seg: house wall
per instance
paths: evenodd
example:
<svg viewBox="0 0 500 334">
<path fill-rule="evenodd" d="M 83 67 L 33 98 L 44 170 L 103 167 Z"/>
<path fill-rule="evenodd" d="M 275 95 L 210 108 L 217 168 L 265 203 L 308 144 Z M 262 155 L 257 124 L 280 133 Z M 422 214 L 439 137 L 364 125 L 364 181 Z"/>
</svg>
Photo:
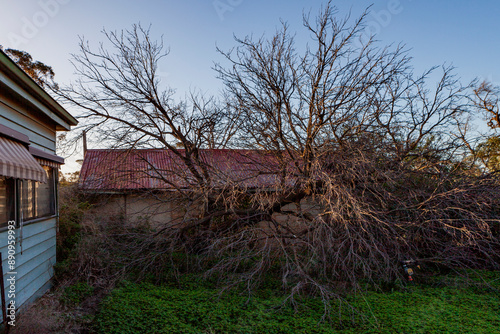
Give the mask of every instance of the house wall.
<svg viewBox="0 0 500 334">
<path fill-rule="evenodd" d="M 51 279 L 53 276 L 53 267 L 56 263 L 56 218 L 52 217 L 35 223 L 28 223 L 21 228 L 15 229 L 16 241 L 16 246 L 15 263 L 16 269 L 15 300 L 17 309 L 33 299 L 38 297 L 51 287 Z M 9 288 L 8 290 L 6 279 L 11 275 L 8 275 L 9 269 L 7 255 L 8 253 L 6 241 L 8 240 L 7 230 L 0 233 L 0 249 L 3 260 L 2 264 L 4 269 L 4 280 L 6 287 L 6 301 Z"/>
<path fill-rule="evenodd" d="M 153 229 L 157 229 L 167 225 L 181 223 L 184 217 L 193 217 L 201 213 L 201 209 L 200 205 L 187 205 L 186 202 L 176 199 L 175 194 L 152 194 L 147 192 L 143 194 L 125 194 L 99 195 L 94 198 L 94 215 L 98 217 L 110 219 L 122 219 L 125 225 L 130 226 L 147 226 Z"/>
<path fill-rule="evenodd" d="M 21 307 L 45 292 L 51 285 L 51 279 L 53 275 L 53 267 L 56 262 L 56 244 L 57 216 L 26 222 L 23 227 L 19 227 L 15 229 L 16 243 L 15 263 L 16 267 L 16 308 Z M 55 154 L 56 144 L 56 124 L 39 113 L 35 113 L 33 104 L 12 98 L 12 95 L 5 95 L 4 91 L 0 91 L 0 123 L 29 137 L 30 146 L 37 148 L 51 154 Z M 3 258 L 4 280 L 6 288 L 9 269 L 7 261 L 7 251 L 8 233 L 6 228 L 1 228 L 0 233 L 0 249 Z"/>
<path fill-rule="evenodd" d="M 34 115 L 27 110 L 26 106 L 24 106 L 18 101 L 8 96 L 0 94 L 0 123 L 12 129 L 27 135 L 29 138 L 32 146 L 48 153 L 55 154 L 56 148 L 56 137 L 55 126 L 36 119 L 36 115 Z"/>
<path fill-rule="evenodd" d="M 125 214 L 129 222 L 137 222 L 135 223 L 147 222 L 151 227 L 155 228 L 171 222 L 172 220 L 172 206 L 168 199 L 169 198 L 153 198 L 148 196 L 130 195 L 124 195 L 124 202 Z"/>
<path fill-rule="evenodd" d="M 100 195 L 95 203 L 94 211 L 97 216 L 113 219 L 122 219 L 127 226 L 131 226 L 146 225 L 154 229 L 169 223 L 172 221 L 172 206 L 168 198 L 164 196 L 155 197 L 150 195 L 128 194 L 115 194 L 111 195 Z"/>
</svg>

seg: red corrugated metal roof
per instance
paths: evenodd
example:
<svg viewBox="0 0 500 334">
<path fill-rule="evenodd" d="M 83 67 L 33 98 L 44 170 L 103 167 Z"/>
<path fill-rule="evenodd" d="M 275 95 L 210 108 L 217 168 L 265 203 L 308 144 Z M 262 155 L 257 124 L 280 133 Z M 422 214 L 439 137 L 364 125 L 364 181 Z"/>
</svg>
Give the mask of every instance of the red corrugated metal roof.
<svg viewBox="0 0 500 334">
<path fill-rule="evenodd" d="M 79 186 L 82 190 L 96 191 L 117 191 L 147 189 L 168 190 L 176 187 L 185 189 L 190 187 L 190 183 L 195 183 L 195 179 L 181 159 L 173 152 L 169 150 L 145 149 L 124 150 L 99 149 L 86 151 L 80 175 Z M 265 187 L 272 187 L 278 184 L 277 167 L 277 160 L 273 155 L 253 150 L 238 150 L 218 149 L 216 150 L 201 150 L 200 154 L 201 158 L 209 167 L 213 186 L 220 187 L 233 184 L 250 188 Z"/>
</svg>

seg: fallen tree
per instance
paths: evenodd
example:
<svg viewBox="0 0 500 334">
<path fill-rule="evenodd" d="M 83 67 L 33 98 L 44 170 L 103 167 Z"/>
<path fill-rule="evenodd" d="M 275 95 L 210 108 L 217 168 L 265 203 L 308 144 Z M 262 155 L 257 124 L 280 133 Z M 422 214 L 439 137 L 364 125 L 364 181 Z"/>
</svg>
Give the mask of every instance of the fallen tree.
<svg viewBox="0 0 500 334">
<path fill-rule="evenodd" d="M 249 37 L 236 40 L 238 47 L 231 52 L 222 52 L 230 65 L 217 65 L 216 69 L 226 88 L 223 103 L 202 102 L 194 97 L 188 102 L 174 102 L 172 89 L 162 89 L 156 73 L 159 61 L 166 55 L 162 43 L 152 42 L 149 31 L 135 25 L 131 31 L 105 34 L 115 54 L 102 47 L 95 52 L 82 40 L 80 55 L 74 59 L 81 79 L 77 84 L 59 89 L 59 95 L 80 108 L 90 130 L 97 129 L 101 138 L 112 146 L 129 149 L 149 147 L 169 150 L 181 161 L 178 170 L 163 170 L 148 161 L 148 170 L 178 195 L 180 205 L 186 201 L 200 203 L 203 209 L 198 216 L 187 215 L 153 233 L 116 233 L 109 245 L 128 254 L 123 263 L 130 268 L 156 272 L 178 263 L 175 259 L 178 254 L 189 254 L 189 268 L 201 269 L 208 275 L 218 275 L 226 285 L 245 283 L 249 290 L 267 274 L 275 273 L 290 296 L 303 291 L 320 293 L 326 301 L 338 292 L 337 288 L 360 288 L 362 282 L 378 284 L 406 278 L 400 262 L 410 260 L 443 268 L 479 268 L 500 269 L 499 217 L 500 191 L 497 175 L 487 173 L 467 155 L 465 126 L 472 107 L 469 102 L 470 86 L 462 86 L 453 74 L 453 68 L 444 68 L 434 90 L 429 88 L 429 76 L 439 70 L 434 68 L 420 76 L 415 75 L 409 58 L 402 47 L 379 48 L 372 39 L 358 47 L 357 41 L 367 13 L 356 20 L 340 19 L 329 2 L 315 19 L 304 18 L 304 26 L 312 39 L 309 47 L 299 48 L 286 24 L 273 37 L 254 40 Z M 238 179 L 225 174 L 204 158 L 203 149 L 220 147 L 252 149 L 272 158 L 274 168 L 260 168 L 256 175 L 243 175 Z M 245 185 L 245 179 L 271 174 L 273 183 L 260 188 Z M 166 176 L 170 173 L 182 178 L 182 187 Z"/>
</svg>

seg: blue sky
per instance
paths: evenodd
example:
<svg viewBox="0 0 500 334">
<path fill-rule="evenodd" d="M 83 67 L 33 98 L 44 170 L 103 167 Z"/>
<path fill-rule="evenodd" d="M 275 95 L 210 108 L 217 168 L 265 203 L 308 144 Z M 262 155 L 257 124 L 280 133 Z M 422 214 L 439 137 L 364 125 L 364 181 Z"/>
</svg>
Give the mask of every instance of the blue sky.
<svg viewBox="0 0 500 334">
<path fill-rule="evenodd" d="M 78 36 L 83 36 L 95 45 L 104 38 L 99 32 L 104 28 L 111 30 L 128 28 L 136 22 L 146 26 L 151 24 L 154 37 L 163 35 L 165 44 L 170 47 L 171 53 L 160 66 L 165 82 L 182 94 L 196 88 L 203 92 L 215 94 L 222 87 L 212 69 L 213 63 L 223 61 L 222 57 L 216 51 L 216 45 L 226 50 L 235 45 L 232 34 L 242 37 L 252 34 L 258 37 L 264 34 L 270 36 L 280 24 L 280 18 L 288 22 L 292 31 L 299 30 L 298 39 L 302 38 L 302 14 L 304 10 L 314 15 L 325 1 L 243 0 L 79 0 L 1 0 L 0 23 L 0 44 L 30 52 L 34 58 L 52 66 L 56 73 L 55 80 L 61 84 L 69 83 L 73 78 L 73 70 L 69 60 L 71 53 L 78 52 Z M 484 1 L 451 1 L 409 0 L 355 1 L 341 0 L 332 2 L 338 7 L 340 16 L 344 16 L 350 10 L 353 16 L 358 16 L 368 5 L 373 4 L 367 23 L 382 45 L 401 42 L 407 45 L 414 60 L 415 69 L 419 72 L 434 65 L 451 64 L 457 68 L 456 73 L 466 82 L 478 77 L 500 85 L 500 68 L 499 64 L 500 2 L 492 0 Z"/>
</svg>

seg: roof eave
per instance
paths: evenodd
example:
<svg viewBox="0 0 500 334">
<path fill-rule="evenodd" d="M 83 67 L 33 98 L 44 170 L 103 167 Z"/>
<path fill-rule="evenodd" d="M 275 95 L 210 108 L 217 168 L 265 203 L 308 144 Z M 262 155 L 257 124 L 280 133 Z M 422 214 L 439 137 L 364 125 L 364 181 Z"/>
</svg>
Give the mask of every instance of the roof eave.
<svg viewBox="0 0 500 334">
<path fill-rule="evenodd" d="M 50 117 L 53 115 L 47 115 L 57 123 L 56 130 L 70 130 L 70 126 L 76 126 L 79 122 L 72 116 L 56 101 L 43 89 L 0 49 L 0 66 L 11 79 L 28 92 L 35 97 L 54 113 L 58 117 Z"/>
</svg>

